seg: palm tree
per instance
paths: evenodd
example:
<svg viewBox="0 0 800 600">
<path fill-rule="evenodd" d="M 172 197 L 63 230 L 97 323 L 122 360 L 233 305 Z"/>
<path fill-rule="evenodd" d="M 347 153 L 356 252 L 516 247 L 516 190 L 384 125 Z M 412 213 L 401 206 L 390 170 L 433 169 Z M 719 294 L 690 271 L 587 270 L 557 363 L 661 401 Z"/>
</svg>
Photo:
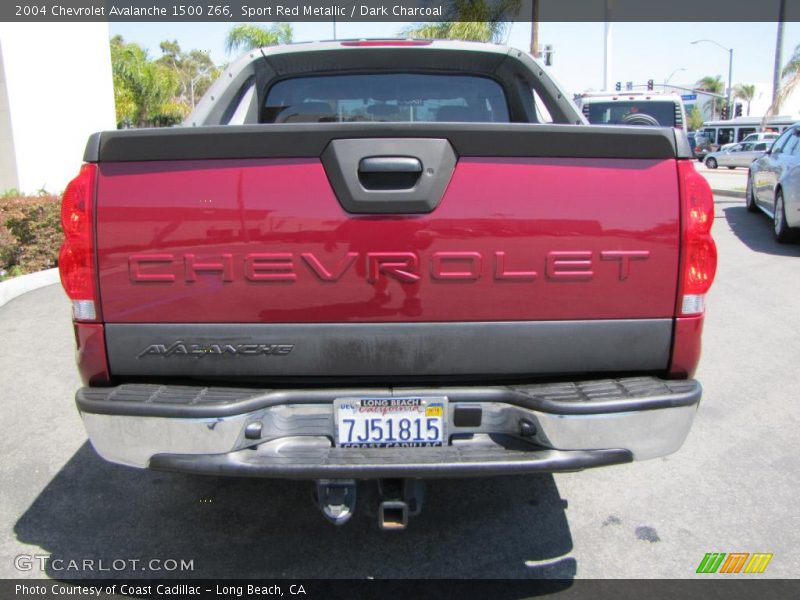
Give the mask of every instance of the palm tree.
<svg viewBox="0 0 800 600">
<path fill-rule="evenodd" d="M 750 107 L 751 103 L 754 98 L 756 90 L 756 86 L 753 84 L 738 84 L 734 87 L 733 94 L 734 98 L 742 99 L 747 105 L 747 116 L 750 116 Z"/>
<path fill-rule="evenodd" d="M 706 76 L 700 79 L 696 84 L 696 90 L 708 92 L 712 94 L 722 95 L 724 87 L 720 74 L 714 77 L 710 76 Z M 717 118 L 717 96 L 712 96 L 712 98 L 709 102 L 711 105 L 712 118 Z"/>
<path fill-rule="evenodd" d="M 782 80 L 779 91 L 772 105 L 768 111 L 767 116 L 777 114 L 782 105 L 795 89 L 800 81 L 800 43 L 795 48 L 792 56 L 781 72 Z"/>
<path fill-rule="evenodd" d="M 454 39 L 470 41 L 492 42 L 497 43 L 503 41 L 509 25 L 508 21 L 520 10 L 521 0 L 499 0 L 491 3 L 486 0 L 454 0 L 445 21 L 422 23 L 416 24 L 401 31 L 400 36 L 430 39 Z"/>
<path fill-rule="evenodd" d="M 292 43 L 293 31 L 291 24 L 287 23 L 275 23 L 268 28 L 252 23 L 242 23 L 231 28 L 226 37 L 225 44 L 226 51 L 229 55 L 234 52 L 251 50 L 256 48 Z"/>
<path fill-rule="evenodd" d="M 118 34 L 110 40 L 111 57 L 117 119 L 118 125 L 142 127 L 155 124 L 172 124 L 181 120 L 188 111 L 176 98 L 180 82 L 174 71 L 164 64 L 150 60 L 145 49 L 134 43 L 128 43 Z"/>
<path fill-rule="evenodd" d="M 406 37 L 429 39 L 449 39 L 485 42 L 497 42 L 502 40 L 505 32 L 506 23 L 472 22 L 458 22 L 445 22 L 423 23 L 404 29 L 400 34 Z"/>
</svg>

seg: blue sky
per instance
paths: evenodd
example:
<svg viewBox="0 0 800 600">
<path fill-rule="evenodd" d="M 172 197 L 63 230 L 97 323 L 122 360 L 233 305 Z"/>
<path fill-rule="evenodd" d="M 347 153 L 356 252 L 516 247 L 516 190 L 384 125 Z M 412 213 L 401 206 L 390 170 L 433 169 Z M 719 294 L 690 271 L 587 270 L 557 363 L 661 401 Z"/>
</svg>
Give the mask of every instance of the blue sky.
<svg viewBox="0 0 800 600">
<path fill-rule="evenodd" d="M 643 83 L 652 78 L 657 83 L 662 82 L 677 69 L 686 69 L 675 73 L 670 82 L 674 84 L 689 84 L 706 75 L 720 75 L 727 81 L 728 53 L 712 44 L 690 44 L 693 40 L 708 38 L 734 50 L 733 83 L 771 83 L 775 47 L 776 23 L 614 23 L 612 27 L 612 81 Z M 555 50 L 552 74 L 570 93 L 602 88 L 604 23 L 541 23 L 540 37 L 542 44 L 552 44 Z M 196 48 L 209 51 L 215 62 L 222 63 L 234 58 L 225 54 L 224 38 L 232 23 L 109 23 L 110 35 L 121 34 L 127 40 L 136 42 L 149 49 L 152 56 L 159 56 L 159 41 L 177 39 L 183 49 Z M 395 36 L 406 24 L 400 23 L 340 23 L 336 24 L 338 38 Z M 295 41 L 331 39 L 333 35 L 333 23 L 293 23 Z M 516 23 L 510 28 L 508 43 L 513 46 L 529 49 L 530 23 Z M 784 33 L 784 63 L 800 41 L 800 23 L 786 23 Z"/>
</svg>

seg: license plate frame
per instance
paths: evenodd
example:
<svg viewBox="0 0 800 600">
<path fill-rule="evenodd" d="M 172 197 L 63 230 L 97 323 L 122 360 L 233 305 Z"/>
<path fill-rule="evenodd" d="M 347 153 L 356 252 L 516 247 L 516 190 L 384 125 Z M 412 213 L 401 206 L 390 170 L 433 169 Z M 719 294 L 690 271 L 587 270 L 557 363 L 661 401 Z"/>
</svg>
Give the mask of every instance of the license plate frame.
<svg viewBox="0 0 800 600">
<path fill-rule="evenodd" d="M 342 448 L 423 448 L 442 447 L 448 444 L 448 399 L 444 396 L 418 396 L 410 395 L 394 397 L 372 397 L 368 396 L 340 398 L 334 399 L 334 408 L 333 433 L 336 446 Z M 402 420 L 409 420 L 408 429 L 403 425 Z M 345 419 L 354 420 L 352 426 Z M 410 433 L 407 439 L 403 439 L 406 435 L 406 430 Z M 378 428 L 372 423 L 377 420 Z M 382 435 L 376 435 L 379 428 Z M 438 435 L 434 435 L 438 429 Z"/>
</svg>

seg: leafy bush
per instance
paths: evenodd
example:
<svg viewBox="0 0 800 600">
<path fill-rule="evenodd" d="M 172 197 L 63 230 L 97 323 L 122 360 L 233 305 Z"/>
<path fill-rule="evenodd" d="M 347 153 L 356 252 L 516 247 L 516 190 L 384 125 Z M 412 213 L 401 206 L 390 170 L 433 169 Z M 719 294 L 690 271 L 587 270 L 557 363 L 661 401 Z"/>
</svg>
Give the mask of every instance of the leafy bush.
<svg viewBox="0 0 800 600">
<path fill-rule="evenodd" d="M 34 272 L 56 266 L 60 247 L 63 239 L 60 222 L 60 197 L 48 193 L 37 196 L 16 196 L 9 194 L 0 196 L 0 279 L 16 275 Z"/>
</svg>

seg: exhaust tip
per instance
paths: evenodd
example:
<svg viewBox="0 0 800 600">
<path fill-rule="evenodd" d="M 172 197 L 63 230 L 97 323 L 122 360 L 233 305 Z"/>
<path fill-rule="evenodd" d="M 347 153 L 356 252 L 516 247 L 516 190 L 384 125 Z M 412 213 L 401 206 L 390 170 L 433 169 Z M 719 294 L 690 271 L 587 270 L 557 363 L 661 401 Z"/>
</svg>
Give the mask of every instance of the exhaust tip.
<svg viewBox="0 0 800 600">
<path fill-rule="evenodd" d="M 379 525 L 381 529 L 394 531 L 403 530 L 407 527 L 409 511 L 407 503 L 399 500 L 388 500 L 381 503 L 379 509 Z"/>
</svg>

